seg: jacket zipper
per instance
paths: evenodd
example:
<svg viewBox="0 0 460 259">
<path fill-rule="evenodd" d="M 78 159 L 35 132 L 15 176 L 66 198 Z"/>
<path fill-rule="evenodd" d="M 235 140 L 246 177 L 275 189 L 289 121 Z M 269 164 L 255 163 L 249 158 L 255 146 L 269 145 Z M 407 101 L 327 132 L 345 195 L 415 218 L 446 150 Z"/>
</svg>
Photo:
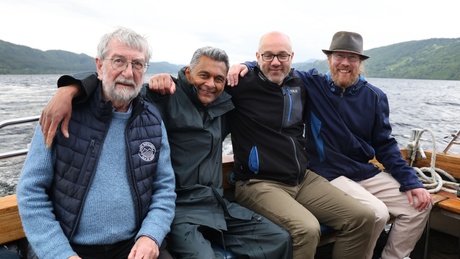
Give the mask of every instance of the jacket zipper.
<svg viewBox="0 0 460 259">
<path fill-rule="evenodd" d="M 291 93 L 288 87 L 284 86 L 283 87 L 283 99 L 285 103 L 284 107 L 286 108 L 286 101 L 288 102 L 287 119 L 288 122 L 290 122 L 292 113 L 292 98 Z M 300 164 L 296 150 L 295 140 L 291 137 L 288 139 L 290 139 L 293 149 L 293 155 L 294 155 L 297 166 L 298 172 L 297 181 L 297 185 L 298 183 L 299 185 L 302 172 L 301 173 L 301 168 Z M 284 124 L 282 121 L 281 129 L 282 131 Z M 282 114 L 285 115 L 285 109 Z M 283 115 L 283 119 L 284 121 L 284 117 Z"/>
<path fill-rule="evenodd" d="M 91 139 L 89 148 L 87 153 L 83 164 L 82 171 L 86 171 L 91 155 L 94 151 L 95 145 L 95 140 Z M 75 224 L 69 236 L 70 240 L 74 235 L 77 228 L 80 222 L 81 216 L 83 209 L 81 206 L 78 212 L 77 218 L 75 222 Z M 83 196 L 82 203 L 82 207 L 86 199 L 88 191 L 86 191 L 85 195 Z M 92 174 L 92 176 L 90 180 L 90 182 L 87 187 L 89 189 L 91 185 L 94 174 Z M 83 177 L 86 173 L 81 173 L 79 174 Z M 80 178 L 78 182 L 80 183 Z"/>
<path fill-rule="evenodd" d="M 138 191 L 136 178 L 134 172 L 134 168 L 130 150 L 129 140 L 128 135 L 129 129 L 128 129 L 134 120 L 139 114 L 138 110 L 133 109 L 131 117 L 128 122 L 126 126 L 125 135 L 125 139 L 127 151 L 127 172 L 132 181 L 132 187 L 135 197 L 133 197 L 134 201 L 133 202 L 137 205 L 138 211 L 136 220 L 139 227 L 141 226 L 142 210 L 142 205 L 141 198 Z"/>
</svg>

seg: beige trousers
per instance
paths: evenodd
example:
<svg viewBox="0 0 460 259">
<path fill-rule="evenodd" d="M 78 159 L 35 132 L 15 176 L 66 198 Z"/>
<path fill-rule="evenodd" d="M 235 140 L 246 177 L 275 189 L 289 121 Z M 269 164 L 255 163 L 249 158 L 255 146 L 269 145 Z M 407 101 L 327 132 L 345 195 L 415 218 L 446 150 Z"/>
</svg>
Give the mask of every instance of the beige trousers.
<svg viewBox="0 0 460 259">
<path fill-rule="evenodd" d="M 371 259 L 377 241 L 391 215 L 395 218 L 390 234 L 381 256 L 382 259 L 400 259 L 409 256 L 424 231 L 431 207 L 427 210 L 420 212 L 412 206 L 409 203 L 406 193 L 399 191 L 400 184 L 389 174 L 385 172 L 381 172 L 372 178 L 357 182 L 351 180 L 342 176 L 331 181 L 332 184 L 355 198 L 372 209 L 376 216 L 374 232 L 366 252 L 366 259 Z M 416 202 L 416 196 L 413 201 Z"/>
</svg>

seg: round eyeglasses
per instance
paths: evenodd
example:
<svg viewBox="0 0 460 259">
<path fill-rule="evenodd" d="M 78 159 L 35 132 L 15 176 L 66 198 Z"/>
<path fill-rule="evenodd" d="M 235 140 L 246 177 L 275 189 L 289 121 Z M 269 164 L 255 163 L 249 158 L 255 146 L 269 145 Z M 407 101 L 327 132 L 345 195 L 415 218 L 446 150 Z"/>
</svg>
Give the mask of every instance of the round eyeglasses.
<svg viewBox="0 0 460 259">
<path fill-rule="evenodd" d="M 138 61 L 136 61 L 128 62 L 126 59 L 122 58 L 108 58 L 103 60 L 110 60 L 111 62 L 111 64 L 114 70 L 119 71 L 123 71 L 127 68 L 129 64 L 131 64 L 134 71 L 141 72 L 145 73 L 147 71 L 149 64 Z"/>
<path fill-rule="evenodd" d="M 334 52 L 333 54 L 332 52 L 332 56 L 335 60 L 340 62 L 344 60 L 344 59 L 348 59 L 349 62 L 356 62 L 360 60 L 360 57 L 358 55 L 354 54 L 347 54 Z"/>
</svg>

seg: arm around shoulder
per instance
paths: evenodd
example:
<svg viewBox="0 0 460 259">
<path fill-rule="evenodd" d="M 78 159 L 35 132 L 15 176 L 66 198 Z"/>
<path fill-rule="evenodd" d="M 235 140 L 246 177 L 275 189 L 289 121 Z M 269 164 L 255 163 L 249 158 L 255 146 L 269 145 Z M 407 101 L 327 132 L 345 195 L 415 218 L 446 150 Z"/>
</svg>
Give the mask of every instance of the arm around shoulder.
<svg viewBox="0 0 460 259">
<path fill-rule="evenodd" d="M 84 73 L 79 73 L 71 75 L 64 75 L 59 78 L 57 84 L 59 88 L 70 86 L 77 86 L 78 90 L 77 94 L 73 96 L 75 100 L 73 102 L 80 103 L 85 101 L 93 94 L 96 89 L 98 85 L 98 74 L 94 72 L 82 72 Z"/>
<path fill-rule="evenodd" d="M 68 128 L 68 124 L 70 120 L 72 109 L 72 103 L 74 102 L 78 103 L 86 101 L 91 94 L 97 89 L 98 83 L 98 78 L 96 73 L 91 73 L 83 73 L 72 75 L 63 75 L 57 80 L 58 89 L 53 97 L 43 110 L 40 119 L 40 123 L 47 147 L 51 146 L 54 137 L 59 124 L 61 124 L 61 131 L 65 137 L 69 137 Z"/>
</svg>

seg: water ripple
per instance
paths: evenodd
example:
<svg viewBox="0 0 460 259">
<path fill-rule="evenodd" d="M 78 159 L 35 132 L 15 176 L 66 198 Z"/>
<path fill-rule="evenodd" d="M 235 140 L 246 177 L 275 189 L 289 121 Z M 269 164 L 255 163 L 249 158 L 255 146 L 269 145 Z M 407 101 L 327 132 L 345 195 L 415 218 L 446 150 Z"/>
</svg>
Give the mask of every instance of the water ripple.
<svg viewBox="0 0 460 259">
<path fill-rule="evenodd" d="M 460 122 L 458 118 L 460 113 L 460 81 L 424 80 L 370 78 L 369 81 L 386 92 L 390 105 L 390 119 L 393 130 L 393 135 L 401 147 L 406 147 L 412 128 L 429 129 L 435 134 L 437 141 L 437 151 L 442 151 L 448 144 L 453 134 L 460 130 Z M 54 93 L 56 89 L 56 81 L 60 75 L 0 75 L 0 121 L 22 117 L 38 115 Z M 24 149 L 31 140 L 36 123 L 30 123 L 22 127 L 8 127 L 0 130 L 0 154 L 15 149 Z M 0 196 L 14 193 L 18 177 L 24 158 L 14 158 L 0 161 Z M 422 144 L 425 149 L 432 149 L 431 136 L 422 136 Z M 228 139 L 224 142 L 223 154 L 232 154 L 231 143 Z M 460 154 L 460 145 L 455 145 L 451 148 L 450 153 Z"/>
</svg>

